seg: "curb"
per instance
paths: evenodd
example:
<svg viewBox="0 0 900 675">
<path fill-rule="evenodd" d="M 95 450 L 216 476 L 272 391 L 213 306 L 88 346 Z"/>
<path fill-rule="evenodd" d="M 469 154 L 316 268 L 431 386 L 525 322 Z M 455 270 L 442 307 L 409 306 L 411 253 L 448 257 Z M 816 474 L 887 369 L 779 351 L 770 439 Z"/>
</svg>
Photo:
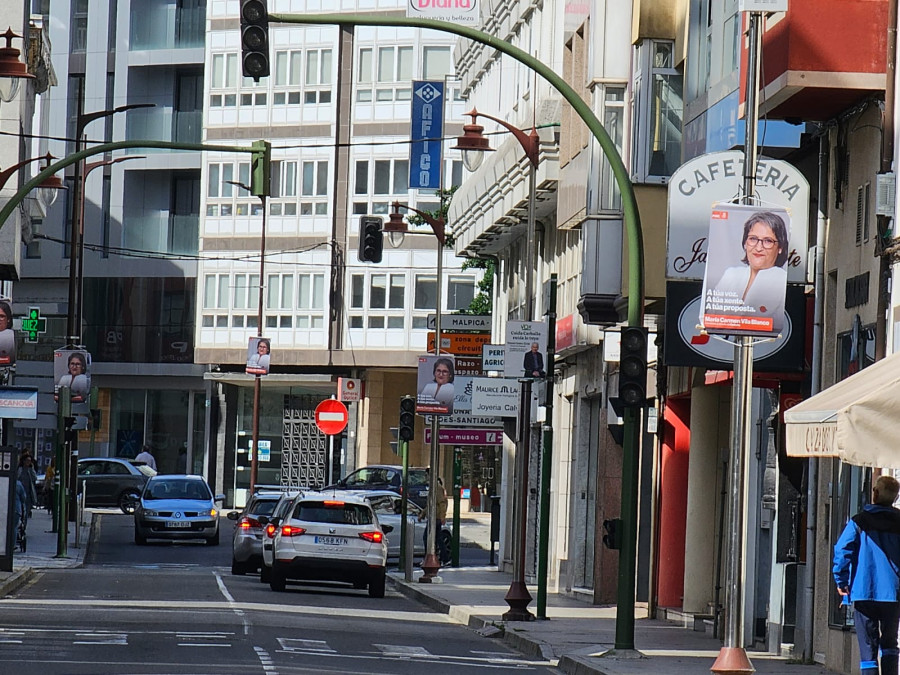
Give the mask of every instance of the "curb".
<svg viewBox="0 0 900 675">
<path fill-rule="evenodd" d="M 31 581 L 36 575 L 35 571 L 30 567 L 24 567 L 14 572 L 0 583 L 0 597 L 6 596 L 16 591 Z"/>
<path fill-rule="evenodd" d="M 492 620 L 488 618 L 471 613 L 459 607 L 425 593 L 404 580 L 388 575 L 387 578 L 393 588 L 405 596 L 420 603 L 437 612 L 446 614 L 456 621 L 476 631 L 483 631 L 483 636 L 503 639 L 502 641 L 526 656 L 543 659 L 549 661 L 555 661 L 556 657 L 551 646 L 544 642 L 527 637 L 514 631 L 507 630 L 505 622 Z M 588 673 L 596 673 L 596 670 L 581 672 Z"/>
</svg>

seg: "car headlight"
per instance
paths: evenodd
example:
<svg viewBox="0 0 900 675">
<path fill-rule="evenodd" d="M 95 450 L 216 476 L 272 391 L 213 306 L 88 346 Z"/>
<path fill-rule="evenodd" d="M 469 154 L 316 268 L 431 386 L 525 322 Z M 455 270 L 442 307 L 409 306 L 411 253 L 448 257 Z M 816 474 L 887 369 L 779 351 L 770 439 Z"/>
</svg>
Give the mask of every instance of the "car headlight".
<svg viewBox="0 0 900 675">
<path fill-rule="evenodd" d="M 216 517 L 218 513 L 217 509 L 213 508 L 209 509 L 208 514 L 211 517 Z"/>
<path fill-rule="evenodd" d="M 156 517 L 160 516 L 158 512 L 154 510 L 144 509 L 142 513 L 143 513 L 144 516 L 151 517 Z"/>
</svg>

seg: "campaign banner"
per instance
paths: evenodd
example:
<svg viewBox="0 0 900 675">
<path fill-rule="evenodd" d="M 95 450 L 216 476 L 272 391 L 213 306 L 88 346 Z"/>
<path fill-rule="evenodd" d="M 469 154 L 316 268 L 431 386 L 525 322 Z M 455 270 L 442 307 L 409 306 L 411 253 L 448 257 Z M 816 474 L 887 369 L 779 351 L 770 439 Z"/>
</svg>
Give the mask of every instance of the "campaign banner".
<svg viewBox="0 0 900 675">
<path fill-rule="evenodd" d="M 249 340 L 245 372 L 249 374 L 262 375 L 266 375 L 269 373 L 271 350 L 271 339 L 263 337 L 251 337 Z"/>
<path fill-rule="evenodd" d="M 11 301 L 7 299 L 0 299 L 0 366 L 11 366 L 16 364 L 16 345 L 15 336 L 11 306 Z"/>
<path fill-rule="evenodd" d="M 74 350 L 62 349 L 54 351 L 54 359 L 55 399 L 58 400 L 58 392 L 61 387 L 69 387 L 70 395 L 72 403 L 88 402 L 91 386 L 91 354 L 84 350 Z"/>
<path fill-rule="evenodd" d="M 789 250 L 790 217 L 787 210 L 778 206 L 743 205 L 728 203 L 713 204 L 708 237 L 709 249 L 703 284 L 702 301 L 699 318 L 700 323 L 709 334 L 778 336 L 784 328 L 785 303 Z"/>
<path fill-rule="evenodd" d="M 418 358 L 416 413 L 453 414 L 456 395 L 454 382 L 456 378 L 454 360 L 452 356 L 423 355 Z"/>
<path fill-rule="evenodd" d="M 546 375 L 543 355 L 547 348 L 547 324 L 535 321 L 508 321 L 506 328 L 506 337 L 504 371 L 505 376 L 519 378 L 525 377 L 530 378 L 542 377 Z"/>
<path fill-rule="evenodd" d="M 444 86 L 444 81 L 414 81 L 412 89 L 411 135 L 409 170 L 409 189 L 440 189 L 442 153 Z"/>
</svg>

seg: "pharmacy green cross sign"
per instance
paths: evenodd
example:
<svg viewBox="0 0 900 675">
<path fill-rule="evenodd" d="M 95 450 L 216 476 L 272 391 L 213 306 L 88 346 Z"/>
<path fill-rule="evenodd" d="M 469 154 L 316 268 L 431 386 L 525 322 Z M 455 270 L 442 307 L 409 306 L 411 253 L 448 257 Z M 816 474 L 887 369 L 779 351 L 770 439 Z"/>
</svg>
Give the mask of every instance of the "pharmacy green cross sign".
<svg viewBox="0 0 900 675">
<path fill-rule="evenodd" d="M 27 342 L 36 342 L 38 339 L 38 335 L 46 332 L 46 319 L 40 316 L 40 309 L 32 307 L 29 310 L 28 316 L 22 318 L 21 330 L 27 334 Z"/>
</svg>

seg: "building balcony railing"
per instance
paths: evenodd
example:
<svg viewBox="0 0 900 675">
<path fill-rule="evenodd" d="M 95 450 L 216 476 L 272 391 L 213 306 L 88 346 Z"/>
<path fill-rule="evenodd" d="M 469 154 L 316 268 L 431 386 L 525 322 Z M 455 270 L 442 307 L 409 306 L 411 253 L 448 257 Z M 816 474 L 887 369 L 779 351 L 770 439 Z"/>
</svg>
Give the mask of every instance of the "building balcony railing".
<svg viewBox="0 0 900 675">
<path fill-rule="evenodd" d="M 206 10 L 204 6 L 182 9 L 177 8 L 175 4 L 155 2 L 139 4 L 140 10 L 132 12 L 130 24 L 130 51 L 201 48 L 205 45 Z"/>
<path fill-rule="evenodd" d="M 123 229 L 124 233 L 124 246 L 129 249 L 177 255 L 193 255 L 198 253 L 199 241 L 199 215 L 175 215 L 164 213 L 145 216 L 125 216 Z"/>
<path fill-rule="evenodd" d="M 147 139 L 189 143 L 202 143 L 202 111 L 178 111 L 171 108 L 162 108 L 156 107 L 129 111 L 126 124 L 126 136 L 127 140 Z M 153 150 L 138 149 L 140 154 L 145 154 Z"/>
</svg>

